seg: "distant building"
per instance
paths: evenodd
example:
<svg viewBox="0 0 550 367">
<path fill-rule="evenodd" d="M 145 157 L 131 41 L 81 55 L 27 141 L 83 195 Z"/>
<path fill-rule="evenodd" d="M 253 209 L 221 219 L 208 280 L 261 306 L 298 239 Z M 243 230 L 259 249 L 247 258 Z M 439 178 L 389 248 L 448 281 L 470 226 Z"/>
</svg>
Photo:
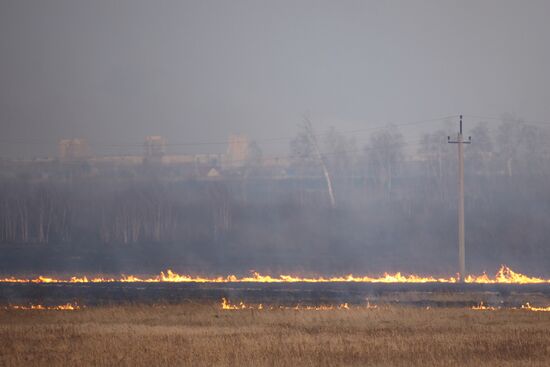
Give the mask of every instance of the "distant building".
<svg viewBox="0 0 550 367">
<path fill-rule="evenodd" d="M 215 168 L 211 168 L 207 174 L 207 177 L 211 179 L 218 178 L 221 176 L 219 171 Z"/>
<path fill-rule="evenodd" d="M 144 156 L 147 158 L 161 158 L 166 152 L 166 140 L 161 136 L 146 136 L 144 144 Z"/>
<path fill-rule="evenodd" d="M 166 155 L 162 156 L 161 162 L 165 165 L 174 165 L 197 164 L 204 164 L 212 166 L 216 166 L 220 163 L 222 156 L 221 154 L 181 154 L 179 155 Z"/>
<path fill-rule="evenodd" d="M 290 165 L 290 159 L 286 157 L 265 157 L 267 158 L 263 158 L 261 163 L 263 167 L 275 167 L 288 168 Z"/>
<path fill-rule="evenodd" d="M 64 139 L 60 140 L 58 144 L 59 154 L 60 159 L 65 160 L 83 159 L 89 156 L 88 142 L 84 139 L 74 138 L 72 139 Z"/>
<path fill-rule="evenodd" d="M 247 159 L 249 154 L 249 142 L 248 138 L 244 135 L 230 135 L 228 142 L 228 147 L 226 156 L 224 164 L 229 167 L 240 167 L 245 165 Z"/>
<path fill-rule="evenodd" d="M 134 155 L 112 155 L 108 156 L 95 156 L 87 160 L 92 164 L 99 164 L 101 165 L 108 164 L 116 166 L 128 166 L 142 164 L 144 159 L 142 156 Z"/>
</svg>

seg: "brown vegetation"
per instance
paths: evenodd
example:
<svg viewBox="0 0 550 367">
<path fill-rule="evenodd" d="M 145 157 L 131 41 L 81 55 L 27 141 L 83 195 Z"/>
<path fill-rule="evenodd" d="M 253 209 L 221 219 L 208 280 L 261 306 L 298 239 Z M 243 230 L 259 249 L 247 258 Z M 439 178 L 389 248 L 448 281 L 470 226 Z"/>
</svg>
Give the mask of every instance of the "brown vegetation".
<svg viewBox="0 0 550 367">
<path fill-rule="evenodd" d="M 380 307 L 374 310 L 363 307 L 346 310 L 314 311 L 274 310 L 221 310 L 219 305 L 187 304 L 160 306 L 135 306 L 88 308 L 78 311 L 26 311 L 0 310 L 0 365 L 8 366 L 61 365 L 111 365 L 144 366 L 160 365 L 219 366 L 330 366 L 337 365 L 448 366 L 548 366 L 550 362 L 550 313 L 515 310 L 489 311 L 475 311 L 467 309 L 435 309 L 392 307 Z"/>
</svg>

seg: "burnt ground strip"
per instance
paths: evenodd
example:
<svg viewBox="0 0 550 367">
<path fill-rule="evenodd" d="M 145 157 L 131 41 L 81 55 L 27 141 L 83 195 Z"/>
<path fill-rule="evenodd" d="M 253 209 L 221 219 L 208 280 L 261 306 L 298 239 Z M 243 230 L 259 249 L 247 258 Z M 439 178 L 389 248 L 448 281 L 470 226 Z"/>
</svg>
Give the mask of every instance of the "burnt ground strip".
<svg viewBox="0 0 550 367">
<path fill-rule="evenodd" d="M 351 305 L 365 304 L 367 300 L 372 303 L 395 304 L 424 307 L 469 307 L 483 302 L 492 305 L 506 307 L 517 307 L 526 302 L 537 304 L 550 304 L 550 284 L 451 284 L 417 283 L 411 284 L 355 283 L 202 283 L 114 283 L 68 283 L 40 284 L 0 283 L 0 305 L 31 304 L 56 305 L 70 302 L 85 306 L 125 304 L 152 304 L 194 302 L 218 302 L 222 297 L 238 302 L 288 305 L 305 304 L 332 304 L 347 303 Z"/>
</svg>

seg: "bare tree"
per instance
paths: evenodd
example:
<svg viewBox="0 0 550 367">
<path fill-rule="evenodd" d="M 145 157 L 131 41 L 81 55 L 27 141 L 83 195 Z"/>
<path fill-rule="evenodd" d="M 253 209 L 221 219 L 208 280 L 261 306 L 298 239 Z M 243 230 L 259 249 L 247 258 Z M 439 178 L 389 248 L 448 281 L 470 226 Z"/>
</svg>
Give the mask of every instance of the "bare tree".
<svg viewBox="0 0 550 367">
<path fill-rule="evenodd" d="M 320 150 L 318 142 L 310 120 L 307 116 L 304 119 L 304 129 L 308 136 L 312 144 L 313 150 L 316 155 L 318 160 L 321 165 L 327 186 L 327 189 L 330 201 L 331 207 L 334 208 L 336 207 L 336 201 L 333 188 L 332 179 L 326 164 L 325 159 L 322 154 Z"/>
<path fill-rule="evenodd" d="M 521 141 L 521 133 L 524 124 L 523 120 L 519 119 L 512 115 L 508 114 L 502 117 L 502 121 L 497 130 L 497 139 L 500 159 L 504 164 L 505 169 L 504 170 L 507 176 L 512 177 L 515 171 L 514 167 L 518 161 L 518 147 Z"/>
<path fill-rule="evenodd" d="M 439 197 L 442 201 L 447 201 L 450 194 L 450 190 L 457 171 L 457 163 L 455 151 L 449 148 L 449 144 L 447 144 L 448 133 L 454 129 L 454 124 L 450 121 L 446 121 L 443 128 L 430 133 L 424 134 L 421 139 L 418 153 L 424 163 L 426 169 L 425 174 L 428 180 L 428 184 L 425 188 L 433 194 L 434 192 L 438 193 Z"/>
<path fill-rule="evenodd" d="M 475 144 L 470 145 L 466 151 L 466 160 L 468 163 L 466 167 L 476 174 L 489 174 L 490 164 L 493 157 L 493 143 L 490 135 L 490 131 L 486 123 L 480 122 L 470 131 L 475 140 Z"/>
<path fill-rule="evenodd" d="M 314 159 L 314 151 L 313 144 L 308 133 L 304 131 L 300 131 L 295 138 L 290 141 L 290 157 L 292 165 L 296 168 L 303 172 L 306 167 L 310 166 Z"/>
<path fill-rule="evenodd" d="M 261 148 L 256 141 L 252 140 L 248 145 L 247 154 L 246 165 L 249 167 L 258 167 L 262 164 L 263 156 L 263 152 Z"/>
<path fill-rule="evenodd" d="M 539 176 L 547 173 L 547 161 L 549 156 L 550 150 L 548 147 L 548 141 L 550 138 L 550 134 L 548 128 L 545 128 L 531 124 L 524 124 L 520 132 L 518 151 L 518 164 L 521 171 L 530 176 Z"/>
<path fill-rule="evenodd" d="M 379 185 L 384 188 L 385 192 L 390 196 L 392 192 L 393 181 L 397 174 L 400 165 L 404 158 L 403 147 L 403 138 L 400 132 L 394 128 L 390 128 L 382 131 L 373 133 L 371 137 L 370 142 L 365 148 L 365 153 L 370 170 Z"/>
<path fill-rule="evenodd" d="M 351 175 L 354 164 L 354 159 L 357 152 L 356 142 L 354 138 L 347 138 L 341 134 L 332 126 L 327 132 L 324 139 L 324 145 L 326 153 L 325 156 L 327 165 L 333 177 L 348 177 Z"/>
</svg>

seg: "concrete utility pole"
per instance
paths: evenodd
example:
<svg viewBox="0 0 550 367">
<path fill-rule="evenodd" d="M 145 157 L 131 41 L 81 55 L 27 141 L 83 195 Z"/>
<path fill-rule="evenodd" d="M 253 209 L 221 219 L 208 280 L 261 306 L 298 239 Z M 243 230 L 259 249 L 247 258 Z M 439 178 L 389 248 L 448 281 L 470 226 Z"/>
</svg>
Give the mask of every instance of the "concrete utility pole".
<svg viewBox="0 0 550 367">
<path fill-rule="evenodd" d="M 456 141 L 451 141 L 450 136 L 448 138 L 448 143 L 458 144 L 458 178 L 459 182 L 458 187 L 458 241 L 459 252 L 458 250 L 459 259 L 458 263 L 459 267 L 459 273 L 460 281 L 463 282 L 466 274 L 465 263 L 465 237 L 464 214 L 464 149 L 463 144 L 471 144 L 471 137 L 468 137 L 468 141 L 464 141 L 463 136 L 463 126 L 462 115 L 460 115 L 459 130 Z"/>
</svg>

